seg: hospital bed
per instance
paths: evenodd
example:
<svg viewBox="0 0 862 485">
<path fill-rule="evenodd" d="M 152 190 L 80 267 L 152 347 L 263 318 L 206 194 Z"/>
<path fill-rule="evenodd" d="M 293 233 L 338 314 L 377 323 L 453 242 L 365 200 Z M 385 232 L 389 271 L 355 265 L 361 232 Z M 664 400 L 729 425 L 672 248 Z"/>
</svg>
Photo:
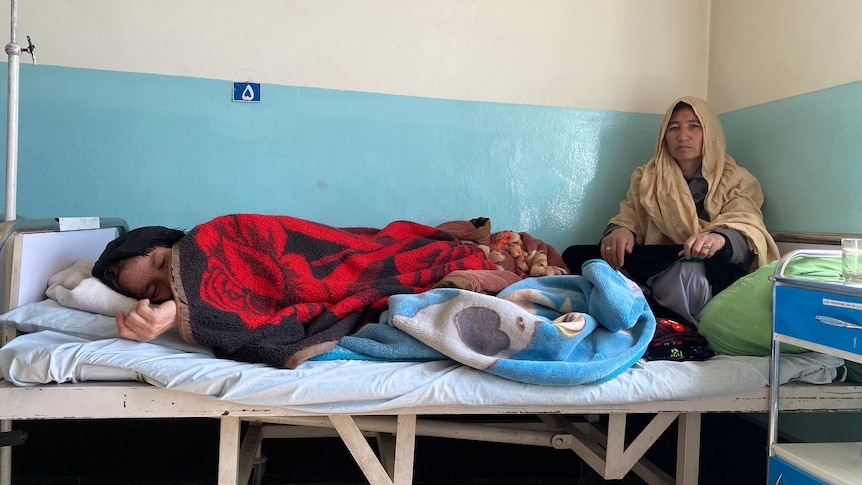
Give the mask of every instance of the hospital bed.
<svg viewBox="0 0 862 485">
<path fill-rule="evenodd" d="M 122 219 L 97 219 L 96 228 L 61 230 L 61 221 L 12 221 L 3 224 L 4 302 L 5 321 L 17 327 L 4 329 L 4 347 L 0 352 L 0 415 L 4 431 L 14 437 L 14 420 L 165 418 L 211 418 L 220 420 L 218 476 L 219 484 L 259 482 L 263 474 L 261 444 L 264 439 L 338 435 L 349 450 L 370 484 L 412 484 L 415 437 L 425 436 L 548 447 L 573 451 L 573 476 L 581 459 L 606 479 L 620 479 L 633 472 L 649 483 L 694 484 L 698 482 L 701 415 L 713 412 L 765 413 L 768 408 L 769 358 L 718 356 L 702 362 L 640 361 L 616 377 L 597 384 L 562 386 L 526 384 L 509 380 L 447 360 L 416 362 L 379 362 L 355 360 L 325 360 L 306 362 L 293 371 L 215 358 L 208 349 L 192 346 L 169 334 L 152 343 L 134 342 L 110 336 L 113 319 L 61 306 L 44 296 L 47 278 L 81 258 L 96 259 L 107 241 L 126 228 Z M 790 411 L 860 411 L 861 386 L 830 383 L 840 361 L 817 354 L 782 355 L 782 382 L 793 376 L 813 383 L 788 382 L 782 387 L 780 408 Z M 673 423 L 677 424 L 676 469 L 670 475 L 644 458 L 647 451 Z M 627 418 L 631 414 L 653 415 L 632 440 Z M 2 484 L 10 481 L 11 446 L 2 448 Z M 367 440 L 376 439 L 377 453 Z"/>
</svg>

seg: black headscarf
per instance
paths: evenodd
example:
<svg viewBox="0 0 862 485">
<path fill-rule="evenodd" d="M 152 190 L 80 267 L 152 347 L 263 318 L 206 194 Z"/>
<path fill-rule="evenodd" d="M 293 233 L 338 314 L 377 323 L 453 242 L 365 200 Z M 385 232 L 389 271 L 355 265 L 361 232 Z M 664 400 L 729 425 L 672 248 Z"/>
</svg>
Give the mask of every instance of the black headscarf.
<svg viewBox="0 0 862 485">
<path fill-rule="evenodd" d="M 117 287 L 116 277 L 106 277 L 106 271 L 116 266 L 119 261 L 136 256 L 146 256 L 157 247 L 170 247 L 186 235 L 184 231 L 160 226 L 146 226 L 126 232 L 110 242 L 106 247 L 92 269 L 93 275 L 116 291 L 126 294 L 122 289 Z"/>
</svg>

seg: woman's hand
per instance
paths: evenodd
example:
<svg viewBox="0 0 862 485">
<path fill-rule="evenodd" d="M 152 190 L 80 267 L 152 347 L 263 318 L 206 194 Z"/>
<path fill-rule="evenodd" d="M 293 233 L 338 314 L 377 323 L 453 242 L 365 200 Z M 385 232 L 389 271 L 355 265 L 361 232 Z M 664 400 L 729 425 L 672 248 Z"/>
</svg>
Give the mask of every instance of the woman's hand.
<svg viewBox="0 0 862 485">
<path fill-rule="evenodd" d="M 169 300 L 155 307 L 151 307 L 149 299 L 143 299 L 134 304 L 127 315 L 122 312 L 118 313 L 116 317 L 117 328 L 121 337 L 142 342 L 147 342 L 176 326 L 176 317 L 177 309 L 175 301 Z"/>
<path fill-rule="evenodd" d="M 604 260 L 613 268 L 617 270 L 623 267 L 626 254 L 631 254 L 634 246 L 634 236 L 631 231 L 623 227 L 620 227 L 615 229 L 602 239 L 600 243 L 600 252 Z"/>
<path fill-rule="evenodd" d="M 725 237 L 717 233 L 708 232 L 704 233 L 696 233 L 689 237 L 684 243 L 683 248 L 677 255 L 686 258 L 707 259 L 712 257 L 724 247 L 726 243 Z"/>
</svg>

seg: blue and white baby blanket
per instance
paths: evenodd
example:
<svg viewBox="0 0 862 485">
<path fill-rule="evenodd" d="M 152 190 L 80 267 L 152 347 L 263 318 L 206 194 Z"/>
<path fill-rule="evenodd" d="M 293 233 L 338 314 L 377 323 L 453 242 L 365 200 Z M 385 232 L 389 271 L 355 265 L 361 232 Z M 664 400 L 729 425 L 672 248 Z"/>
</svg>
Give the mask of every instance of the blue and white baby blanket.
<svg viewBox="0 0 862 485">
<path fill-rule="evenodd" d="M 632 288 L 625 278 L 600 259 L 584 263 L 581 276 L 572 275 L 526 278 L 506 288 L 496 296 L 449 288 L 436 289 L 418 294 L 391 296 L 381 323 L 367 325 L 354 334 L 343 338 L 336 349 L 317 359 L 426 360 L 449 358 L 471 367 L 520 382 L 553 385 L 573 385 L 600 382 L 611 378 L 624 371 L 642 357 L 655 331 L 656 321 L 642 294 Z"/>
</svg>

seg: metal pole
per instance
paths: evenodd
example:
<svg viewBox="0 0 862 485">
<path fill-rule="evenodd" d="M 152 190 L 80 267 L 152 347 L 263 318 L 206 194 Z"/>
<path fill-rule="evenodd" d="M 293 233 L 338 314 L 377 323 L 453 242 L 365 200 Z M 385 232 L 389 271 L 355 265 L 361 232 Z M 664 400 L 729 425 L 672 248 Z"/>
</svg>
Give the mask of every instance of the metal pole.
<svg viewBox="0 0 862 485">
<path fill-rule="evenodd" d="M 5 206 L 5 221 L 16 220 L 17 186 L 18 138 L 18 112 L 19 90 L 19 64 L 21 48 L 17 43 L 17 0 L 11 0 L 11 42 L 5 46 L 8 57 L 7 122 L 6 179 Z"/>
<path fill-rule="evenodd" d="M 20 46 L 16 44 L 17 36 L 17 0 L 11 0 L 11 14 L 10 18 L 11 30 L 11 42 L 5 47 L 8 58 L 7 124 L 6 190 L 5 195 L 5 221 L 11 221 L 16 219 L 18 132 L 19 62 L 21 50 Z M 0 485 L 11 485 L 11 471 L 12 459 L 10 446 L 0 447 Z M 12 431 L 12 421 L 4 420 L 0 422 L 0 432 L 4 433 Z"/>
</svg>

